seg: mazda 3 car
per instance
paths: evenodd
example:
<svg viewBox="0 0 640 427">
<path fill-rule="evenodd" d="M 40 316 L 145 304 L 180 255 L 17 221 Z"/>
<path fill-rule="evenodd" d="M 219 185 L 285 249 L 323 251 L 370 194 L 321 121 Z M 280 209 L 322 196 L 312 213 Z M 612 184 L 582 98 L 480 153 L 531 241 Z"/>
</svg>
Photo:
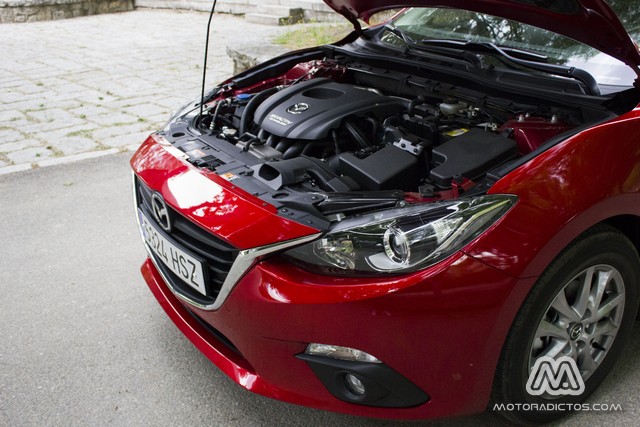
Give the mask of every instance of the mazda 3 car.
<svg viewBox="0 0 640 427">
<path fill-rule="evenodd" d="M 228 79 L 177 111 L 163 128 L 149 137 L 132 158 L 136 212 L 148 257 L 141 268 L 144 279 L 166 313 L 203 354 L 242 387 L 265 396 L 310 407 L 370 417 L 408 419 L 458 416 L 483 412 L 491 401 L 515 409 L 502 414 L 518 422 L 547 422 L 559 417 L 593 393 L 618 359 L 634 323 L 639 305 L 640 183 L 640 13 L 633 0 L 472 0 L 404 1 L 325 0 L 355 26 L 353 33 L 337 43 L 288 53 Z M 570 361 L 583 388 L 559 391 L 569 370 L 534 391 L 529 380 L 533 369 L 542 361 Z M 368 17 L 391 8 L 405 8 L 384 24 L 364 28 Z"/>
</svg>

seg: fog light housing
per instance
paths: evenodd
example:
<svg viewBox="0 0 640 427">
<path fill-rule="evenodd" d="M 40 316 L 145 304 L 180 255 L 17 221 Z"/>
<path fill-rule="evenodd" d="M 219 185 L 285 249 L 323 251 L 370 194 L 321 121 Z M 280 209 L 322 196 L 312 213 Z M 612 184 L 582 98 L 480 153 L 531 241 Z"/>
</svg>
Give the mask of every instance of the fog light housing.
<svg viewBox="0 0 640 427">
<path fill-rule="evenodd" d="M 345 377 L 345 386 L 347 390 L 356 396 L 364 396 L 366 392 L 366 388 L 362 381 L 356 376 L 352 374 L 347 374 Z"/>
<path fill-rule="evenodd" d="M 351 348 L 327 345 L 314 344 L 308 346 L 305 353 L 294 356 L 307 364 L 329 392 L 336 398 L 349 403 L 374 407 L 399 408 L 415 407 L 428 401 L 431 397 L 399 373 L 369 354 Z M 366 358 L 377 362 L 354 360 L 358 358 Z"/>
</svg>

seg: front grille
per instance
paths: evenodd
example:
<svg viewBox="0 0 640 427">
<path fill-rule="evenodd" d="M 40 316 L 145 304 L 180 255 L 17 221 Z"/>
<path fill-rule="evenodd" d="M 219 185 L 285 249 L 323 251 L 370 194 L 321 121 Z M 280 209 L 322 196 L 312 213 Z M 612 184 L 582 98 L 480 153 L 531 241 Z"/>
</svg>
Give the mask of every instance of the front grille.
<svg viewBox="0 0 640 427">
<path fill-rule="evenodd" d="M 226 278 L 239 252 L 236 248 L 216 237 L 180 214 L 169 206 L 167 206 L 172 224 L 172 232 L 165 233 L 165 237 L 203 262 L 207 293 L 206 297 L 186 284 L 169 269 L 164 264 L 160 259 L 154 256 L 156 265 L 167 279 L 171 281 L 172 287 L 176 290 L 199 304 L 210 305 L 215 301 Z M 152 197 L 152 191 L 136 176 L 135 183 L 137 207 L 142 210 L 150 221 L 156 222 L 154 217 L 151 203 Z"/>
</svg>

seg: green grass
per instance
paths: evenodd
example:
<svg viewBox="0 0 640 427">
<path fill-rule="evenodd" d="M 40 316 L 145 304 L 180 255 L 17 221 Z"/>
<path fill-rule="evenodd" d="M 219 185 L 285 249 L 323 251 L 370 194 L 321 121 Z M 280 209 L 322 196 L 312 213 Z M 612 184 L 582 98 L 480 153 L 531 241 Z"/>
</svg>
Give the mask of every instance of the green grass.
<svg viewBox="0 0 640 427">
<path fill-rule="evenodd" d="M 282 45 L 288 49 L 294 50 L 337 42 L 351 32 L 353 28 L 350 24 L 343 24 L 341 25 L 319 25 L 307 26 L 304 28 L 288 31 L 278 36 L 274 41 L 277 44 Z"/>
</svg>

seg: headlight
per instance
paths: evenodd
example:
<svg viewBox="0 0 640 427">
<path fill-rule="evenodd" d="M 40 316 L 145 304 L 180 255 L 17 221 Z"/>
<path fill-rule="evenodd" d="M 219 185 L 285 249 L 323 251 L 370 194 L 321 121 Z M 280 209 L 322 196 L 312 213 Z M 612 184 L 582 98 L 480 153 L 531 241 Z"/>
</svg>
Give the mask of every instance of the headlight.
<svg viewBox="0 0 640 427">
<path fill-rule="evenodd" d="M 283 255 L 293 262 L 325 273 L 346 275 L 392 273 L 404 273 L 419 270 L 442 260 L 460 249 L 491 226 L 516 203 L 518 197 L 510 195 L 486 195 L 467 199 L 419 205 L 361 216 L 338 223 L 320 239 L 288 251 Z"/>
</svg>

